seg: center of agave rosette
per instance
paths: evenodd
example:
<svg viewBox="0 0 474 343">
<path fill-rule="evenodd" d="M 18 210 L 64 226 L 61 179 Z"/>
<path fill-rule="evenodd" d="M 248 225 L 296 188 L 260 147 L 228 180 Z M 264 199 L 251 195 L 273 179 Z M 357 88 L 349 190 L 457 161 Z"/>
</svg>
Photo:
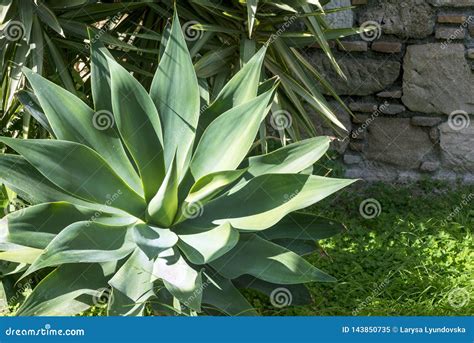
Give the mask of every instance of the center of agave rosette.
<svg viewBox="0 0 474 343">
<path fill-rule="evenodd" d="M 162 251 L 166 250 L 175 246 L 178 241 L 178 236 L 173 232 L 169 229 L 165 229 L 157 227 L 142 223 L 134 226 L 133 231 L 133 238 L 138 247 L 150 258 L 154 258 Z"/>
</svg>

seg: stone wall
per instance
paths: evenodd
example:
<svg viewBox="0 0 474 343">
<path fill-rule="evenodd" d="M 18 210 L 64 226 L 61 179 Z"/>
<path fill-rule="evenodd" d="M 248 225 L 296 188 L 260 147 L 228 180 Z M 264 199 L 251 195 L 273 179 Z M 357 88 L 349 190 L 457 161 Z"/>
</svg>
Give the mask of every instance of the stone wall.
<svg viewBox="0 0 474 343">
<path fill-rule="evenodd" d="M 336 28 L 352 26 L 370 27 L 375 30 L 343 40 L 343 48 L 334 46 L 335 55 L 348 80 L 343 80 L 333 72 L 331 66 L 320 50 L 316 48 L 306 51 L 315 66 L 321 70 L 356 116 L 350 118 L 341 108 L 336 111 L 351 132 L 336 146 L 343 156 L 347 177 L 361 177 L 368 180 L 409 181 L 425 175 L 435 179 L 452 180 L 460 179 L 471 184 L 474 180 L 474 0 L 333 0 L 332 5 L 342 6 L 357 5 L 355 9 L 330 16 L 331 25 Z"/>
</svg>

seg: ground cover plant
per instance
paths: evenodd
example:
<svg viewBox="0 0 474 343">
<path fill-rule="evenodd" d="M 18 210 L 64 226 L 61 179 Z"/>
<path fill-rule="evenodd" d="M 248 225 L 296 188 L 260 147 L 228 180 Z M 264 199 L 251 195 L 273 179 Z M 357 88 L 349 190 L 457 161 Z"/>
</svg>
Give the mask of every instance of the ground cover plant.
<svg viewBox="0 0 474 343">
<path fill-rule="evenodd" d="M 265 118 L 279 82 L 277 78 L 259 82 L 266 48 L 262 48 L 223 88 L 215 100 L 210 103 L 200 96 L 199 85 L 178 17 L 175 14 L 158 68 L 148 93 L 132 75 L 119 65 L 98 41 L 91 44 L 93 109 L 69 92 L 28 69 L 23 69 L 43 110 L 54 139 L 24 139 L 0 138 L 1 142 L 19 154 L 0 155 L 0 180 L 32 205 L 8 215 L 0 221 L 0 260 L 11 262 L 2 265 L 3 274 L 22 275 L 15 281 L 24 282 L 35 275 L 40 280 L 15 313 L 19 315 L 73 315 L 88 309 L 105 292 L 109 292 L 107 313 L 111 315 L 141 315 L 151 306 L 155 312 L 188 315 L 205 314 L 252 315 L 257 313 L 240 292 L 239 288 L 272 289 L 281 286 L 289 287 L 296 294 L 307 294 L 304 283 L 336 281 L 333 277 L 316 268 L 299 255 L 306 254 L 311 243 L 342 232 L 342 225 L 322 217 L 295 212 L 312 205 L 355 181 L 311 175 L 312 165 L 327 152 L 331 138 L 317 137 L 290 144 L 266 155 L 247 157 Z"/>
<path fill-rule="evenodd" d="M 308 260 L 320 266 L 338 278 L 338 282 L 333 284 L 313 284 L 309 288 L 314 301 L 311 305 L 295 306 L 287 301 L 276 305 L 254 293 L 252 302 L 264 315 L 278 315 L 411 316 L 466 316 L 474 314 L 472 303 L 474 263 L 473 242 L 474 212 L 471 207 L 474 196 L 474 186 L 456 185 L 439 182 L 423 181 L 414 184 L 387 186 L 384 182 L 368 185 L 357 183 L 320 204 L 307 209 L 315 215 L 323 213 L 334 220 L 344 222 L 348 229 L 342 234 L 321 242 L 322 249 L 309 256 Z M 381 206 L 371 219 L 361 215 L 359 205 L 368 199 L 376 199 Z"/>
</svg>

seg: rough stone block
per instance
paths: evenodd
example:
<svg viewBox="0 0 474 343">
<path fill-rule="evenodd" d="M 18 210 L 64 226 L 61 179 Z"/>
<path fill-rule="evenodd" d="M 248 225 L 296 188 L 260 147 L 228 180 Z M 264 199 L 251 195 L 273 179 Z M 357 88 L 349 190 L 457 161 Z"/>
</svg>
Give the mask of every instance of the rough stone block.
<svg viewBox="0 0 474 343">
<path fill-rule="evenodd" d="M 444 123 L 439 126 L 441 136 L 440 137 L 440 145 L 442 152 L 442 156 L 443 166 L 462 172 L 474 172 L 474 121 L 470 120 L 470 125 L 461 130 L 454 130 L 448 122 Z"/>
<path fill-rule="evenodd" d="M 455 40 L 460 40 L 465 38 L 465 32 L 464 28 L 460 27 L 438 27 L 436 30 L 435 36 L 437 39 L 450 40 L 450 41 Z"/>
<path fill-rule="evenodd" d="M 435 6 L 440 7 L 444 6 L 455 7 L 470 7 L 474 6 L 474 0 L 428 0 L 429 3 Z"/>
<path fill-rule="evenodd" d="M 442 119 L 443 118 L 435 117 L 428 117 L 416 116 L 411 118 L 411 124 L 415 126 L 432 127 L 437 125 L 441 123 Z"/>
<path fill-rule="evenodd" d="M 352 10 L 341 11 L 336 13 L 332 13 L 328 14 L 325 18 L 328 24 L 334 29 L 339 28 L 346 28 L 353 27 L 354 19 L 354 14 Z M 351 6 L 351 0 L 332 0 L 329 4 L 325 6 L 326 9 L 330 9 L 342 7 L 346 7 Z"/>
<path fill-rule="evenodd" d="M 428 4 L 426 0 L 413 0 L 409 2 L 397 0 L 373 0 L 366 6 L 360 14 L 359 19 L 359 24 L 369 21 L 375 21 L 380 24 L 384 33 L 389 34 L 393 34 L 403 38 L 425 38 L 433 33 L 435 22 L 435 11 L 433 7 Z"/>
<path fill-rule="evenodd" d="M 366 139 L 367 133 L 364 127 L 360 126 L 352 130 L 350 137 L 351 139 L 356 140 L 364 140 Z"/>
<path fill-rule="evenodd" d="M 380 111 L 384 114 L 390 115 L 394 115 L 405 112 L 406 111 L 406 107 L 402 105 L 398 104 L 388 104 L 384 106 L 382 106 L 380 107 Z"/>
<path fill-rule="evenodd" d="M 471 68 L 465 56 L 464 44 L 425 44 L 423 45 L 415 45 L 408 47 L 404 62 L 403 91 L 402 101 L 411 111 L 438 114 L 448 114 L 460 110 L 473 114 L 474 110 L 473 96 L 474 92 L 474 76 L 471 72 Z"/>
<path fill-rule="evenodd" d="M 374 51 L 384 53 L 400 53 L 402 49 L 402 43 L 398 42 L 397 42 L 375 41 L 377 42 L 372 43 L 371 49 Z"/>
<path fill-rule="evenodd" d="M 364 96 L 379 92 L 391 85 L 396 81 L 400 74 L 401 64 L 397 61 L 389 61 L 363 57 L 359 58 L 355 58 L 351 56 L 345 56 L 336 58 L 341 68 L 347 77 L 347 81 L 342 79 L 334 70 L 328 58 L 319 50 L 315 50 L 315 54 L 311 54 L 310 61 L 321 73 L 340 95 L 355 95 Z"/>
<path fill-rule="evenodd" d="M 425 130 L 420 127 L 412 126 L 409 118 L 386 118 L 378 117 L 368 127 L 367 145 L 365 151 L 365 157 L 370 160 L 386 163 L 405 169 L 418 169 L 424 158 L 428 154 L 432 151 L 434 146 Z"/>
<path fill-rule="evenodd" d="M 378 106 L 375 102 L 353 102 L 349 104 L 349 109 L 350 107 L 351 111 L 356 112 L 371 113 L 377 110 Z"/>
<path fill-rule="evenodd" d="M 427 161 L 428 162 L 423 162 L 420 167 L 420 170 L 424 172 L 434 172 L 438 170 L 440 166 L 440 164 L 439 162 L 435 162 Z"/>
<path fill-rule="evenodd" d="M 387 98 L 400 99 L 402 96 L 402 90 L 392 90 L 390 91 L 384 91 L 377 94 L 378 97 L 383 98 Z"/>
<path fill-rule="evenodd" d="M 368 46 L 367 42 L 363 41 L 346 41 L 341 43 L 343 48 L 338 47 L 340 50 L 350 52 L 364 52 L 368 51 Z"/>
<path fill-rule="evenodd" d="M 352 119 L 353 123 L 358 124 L 363 124 L 367 122 L 370 117 L 368 115 L 354 114 L 354 117 Z"/>
<path fill-rule="evenodd" d="M 439 24 L 440 23 L 458 24 L 462 24 L 467 21 L 467 16 L 462 14 L 440 14 L 437 19 Z"/>
<path fill-rule="evenodd" d="M 435 144 L 439 144 L 440 140 L 440 131 L 438 127 L 432 127 L 429 133 L 430 138 L 433 143 Z"/>
</svg>

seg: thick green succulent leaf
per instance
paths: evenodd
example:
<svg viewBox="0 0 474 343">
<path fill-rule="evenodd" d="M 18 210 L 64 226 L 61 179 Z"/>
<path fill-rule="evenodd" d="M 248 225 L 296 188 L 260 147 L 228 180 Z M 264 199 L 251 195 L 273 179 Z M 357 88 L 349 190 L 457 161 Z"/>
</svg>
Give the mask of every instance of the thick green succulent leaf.
<svg viewBox="0 0 474 343">
<path fill-rule="evenodd" d="M 177 167 L 175 158 L 172 162 L 163 181 L 155 196 L 151 200 L 147 208 L 147 215 L 153 223 L 155 223 L 160 226 L 167 227 L 171 226 L 176 216 L 178 209 L 178 186 L 179 184 Z"/>
<path fill-rule="evenodd" d="M 0 244 L 1 250 L 7 250 L 0 252 L 0 261 L 6 261 L 15 263 L 26 264 L 31 264 L 41 255 L 42 251 L 41 249 L 26 247 L 19 246 L 12 244 L 7 244 L 7 248 L 4 243 Z"/>
<path fill-rule="evenodd" d="M 287 214 L 307 207 L 321 200 L 356 181 L 354 180 L 337 179 L 301 174 L 266 174 L 252 179 L 244 186 L 216 199 L 205 205 L 201 216 L 193 220 L 198 225 L 203 225 L 211 223 L 218 224 L 228 222 L 234 227 L 242 231 L 255 231 L 264 230 L 276 224 Z"/>
<path fill-rule="evenodd" d="M 100 290 L 108 285 L 99 264 L 69 264 L 61 266 L 46 276 L 34 289 L 19 309 L 16 315 L 23 316 L 55 316 L 74 315 L 83 311 L 90 307 L 92 301 L 86 302 L 77 300 L 80 296 L 83 301 L 83 295 L 96 296 Z"/>
<path fill-rule="evenodd" d="M 147 304 L 146 300 L 137 303 L 117 289 L 112 288 L 112 292 L 108 303 L 107 310 L 107 316 L 143 316 L 144 311 Z M 136 276 L 132 274 L 128 277 L 132 278 Z M 136 284 L 133 281 L 132 284 Z M 137 286 L 143 286 L 142 284 Z"/>
<path fill-rule="evenodd" d="M 262 47 L 239 72 L 235 74 L 219 93 L 213 103 L 205 110 L 200 119 L 199 126 L 199 131 L 202 132 L 207 128 L 207 126 L 223 113 L 235 107 L 243 104 L 253 99 L 257 96 L 258 87 L 263 63 L 266 51 L 266 47 Z"/>
<path fill-rule="evenodd" d="M 143 302 L 153 295 L 153 285 L 151 281 L 153 269 L 153 259 L 151 259 L 140 249 L 136 249 L 133 253 L 121 267 L 108 283 L 115 289 L 119 291 L 131 301 L 127 304 L 122 304 L 126 311 L 130 310 L 136 303 Z"/>
<path fill-rule="evenodd" d="M 108 56 L 107 58 L 111 75 L 112 101 L 113 110 L 118 129 L 123 139 L 139 170 L 142 182 L 146 200 L 149 201 L 157 192 L 165 175 L 165 171 L 163 151 L 163 138 L 162 129 L 158 113 L 150 97 L 142 86 L 129 72 Z"/>
<path fill-rule="evenodd" d="M 217 271 L 217 272 L 227 278 L 232 279 L 248 274 L 268 282 L 280 284 L 298 284 L 316 281 L 321 282 L 331 282 L 336 280 L 315 267 L 295 253 L 253 234 L 241 235 L 240 239 L 236 247 L 227 254 L 209 264 Z"/>
<path fill-rule="evenodd" d="M 281 285 L 267 282 L 248 275 L 244 275 L 234 280 L 236 287 L 255 290 L 273 298 L 273 300 L 278 305 L 278 296 L 280 293 L 283 297 L 286 294 L 285 302 L 287 306 L 294 305 L 306 305 L 312 303 L 311 295 L 306 286 L 301 284 L 289 285 Z"/>
<path fill-rule="evenodd" d="M 0 138 L 0 142 L 4 143 L 22 155 L 26 160 L 51 181 L 61 188 L 87 201 L 102 204 L 109 204 L 113 198 L 113 206 L 139 217 L 143 216 L 145 208 L 144 200 L 127 185 L 101 157 L 93 150 L 81 144 L 66 141 L 54 140 L 25 140 L 5 138 Z"/>
<path fill-rule="evenodd" d="M 223 255 L 235 247 L 239 238 L 239 234 L 237 230 L 231 227 L 227 222 L 216 227 L 206 229 L 190 227 L 186 227 L 185 223 L 180 227 L 175 229 L 175 231 L 179 237 L 178 247 L 180 248 L 191 263 L 200 265 L 208 263 Z"/>
<path fill-rule="evenodd" d="M 96 210 L 63 202 L 56 203 L 46 203 L 21 209 L 6 216 L 0 220 L 0 243 L 12 243 L 33 248 L 44 249 L 54 238 L 62 230 L 75 222 L 88 220 L 111 225 L 130 224 L 137 220 L 132 217 L 121 217 L 108 213 L 101 212 Z"/>
<path fill-rule="evenodd" d="M 107 212 L 115 209 L 99 204 L 87 202 L 78 198 L 74 197 L 57 186 L 50 181 L 21 156 L 5 154 L 0 156 L 0 181 L 7 185 L 24 199 L 33 204 L 38 204 L 50 202 L 63 201 Z"/>
<path fill-rule="evenodd" d="M 176 245 L 178 241 L 178 236 L 172 231 L 168 229 L 164 229 L 155 227 L 145 224 L 138 224 L 133 227 L 133 236 L 134 240 L 137 245 L 149 258 L 153 258 L 157 257 L 159 253 L 172 247 Z"/>
<path fill-rule="evenodd" d="M 342 224 L 332 220 L 311 214 L 301 213 L 291 213 L 269 229 L 260 232 L 259 235 L 268 240 L 281 239 L 286 238 L 300 240 L 309 240 L 316 241 L 329 238 L 344 231 L 344 227 Z"/>
<path fill-rule="evenodd" d="M 23 70 L 31 84 L 56 137 L 61 140 L 65 140 L 79 143 L 87 146 L 93 149 L 103 157 L 110 165 L 136 192 L 141 193 L 141 184 L 139 179 L 125 152 L 120 139 L 112 127 L 113 121 L 112 113 L 102 112 L 95 112 L 77 97 L 69 92 L 28 69 L 24 68 Z"/>
<path fill-rule="evenodd" d="M 273 89 L 242 105 L 233 108 L 221 115 L 208 126 L 201 139 L 196 149 L 191 165 L 191 171 L 194 178 L 198 179 L 208 174 L 226 170 L 232 170 L 236 169 L 248 153 L 258 132 L 261 123 L 264 119 L 268 111 L 268 106 L 275 90 Z"/>
<path fill-rule="evenodd" d="M 311 254 L 317 251 L 317 244 L 313 241 L 300 240 L 296 240 L 291 238 L 284 238 L 280 239 L 275 239 L 270 241 L 289 250 L 295 253 L 300 256 L 306 256 Z"/>
<path fill-rule="evenodd" d="M 298 173 L 313 165 L 316 162 L 328 151 L 331 139 L 328 137 L 316 137 L 293 143 L 283 147 L 265 155 L 251 157 L 241 165 L 247 168 L 247 174 L 253 177 L 266 174 L 275 174 Z"/>
<path fill-rule="evenodd" d="M 177 249 L 168 249 L 160 254 L 155 261 L 153 269 L 153 279 L 162 279 L 165 286 L 170 293 L 179 300 L 182 304 L 191 309 L 197 311 L 201 311 L 202 287 L 202 277 L 200 272 L 198 272 L 188 265 Z"/>
<path fill-rule="evenodd" d="M 202 302 L 209 305 L 223 313 L 232 316 L 254 316 L 259 315 L 246 299 L 234 285 L 231 281 L 222 277 L 217 274 L 213 274 L 211 277 L 207 277 L 206 281 L 203 285 L 203 297 Z"/>
<path fill-rule="evenodd" d="M 166 166 L 170 166 L 176 154 L 177 168 L 179 179 L 183 177 L 188 165 L 191 154 L 199 118 L 200 106 L 200 99 L 198 82 L 177 14 L 175 13 L 169 39 L 164 53 L 161 59 L 150 89 L 150 95 L 158 110 L 163 127 Z"/>
<path fill-rule="evenodd" d="M 199 179 L 192 187 L 187 197 L 186 198 L 186 202 L 191 203 L 205 203 L 207 199 L 211 199 L 215 196 L 226 187 L 228 186 L 240 178 L 246 171 L 245 169 L 241 170 L 236 170 L 222 171 L 208 174 Z"/>
<path fill-rule="evenodd" d="M 90 44 L 91 46 L 91 89 L 95 111 L 108 111 L 112 113 L 113 109 L 112 107 L 111 86 L 111 75 L 108 61 L 106 56 L 111 56 L 109 51 L 104 46 L 100 40 L 94 38 L 94 33 L 90 30 L 88 30 Z"/>
<path fill-rule="evenodd" d="M 113 226 L 90 222 L 83 221 L 72 224 L 60 232 L 51 242 L 40 256 L 34 262 L 23 276 L 24 277 L 42 268 L 60 265 L 70 263 L 86 263 L 116 261 L 126 256 L 132 252 L 135 246 L 131 239 L 130 234 L 129 226 Z"/>
</svg>

